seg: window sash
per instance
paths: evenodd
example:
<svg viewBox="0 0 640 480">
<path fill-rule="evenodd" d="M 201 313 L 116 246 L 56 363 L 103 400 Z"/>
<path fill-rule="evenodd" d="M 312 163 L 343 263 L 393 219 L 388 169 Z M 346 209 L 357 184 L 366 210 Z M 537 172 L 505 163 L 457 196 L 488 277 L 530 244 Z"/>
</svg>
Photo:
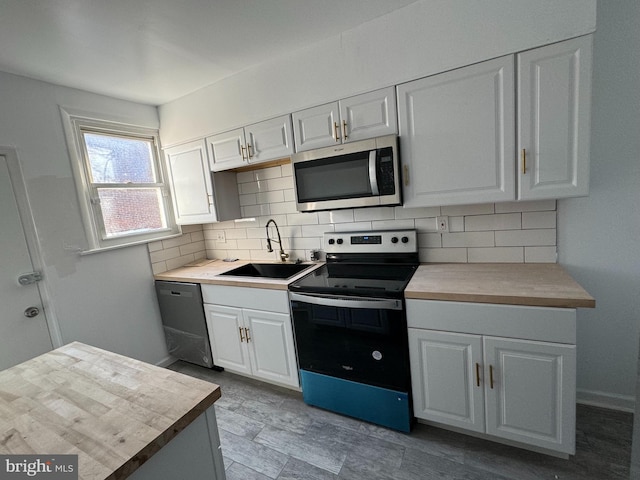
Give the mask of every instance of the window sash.
<svg viewBox="0 0 640 480">
<path fill-rule="evenodd" d="M 61 107 L 62 115 L 72 160 L 72 164 L 89 244 L 89 251 L 85 253 L 155 241 L 179 235 L 181 231 L 175 220 L 169 187 L 166 181 L 164 166 L 161 155 L 157 130 L 128 125 L 108 120 L 98 120 L 75 114 Z M 105 135 L 111 137 L 148 142 L 151 148 L 150 166 L 155 182 L 136 183 L 132 182 L 118 182 L 108 183 L 92 182 L 91 165 L 84 137 L 84 133 Z M 99 191 L 105 189 L 120 189 L 124 192 L 129 189 L 145 189 L 156 190 L 158 208 L 162 226 L 155 228 L 108 233 Z"/>
</svg>

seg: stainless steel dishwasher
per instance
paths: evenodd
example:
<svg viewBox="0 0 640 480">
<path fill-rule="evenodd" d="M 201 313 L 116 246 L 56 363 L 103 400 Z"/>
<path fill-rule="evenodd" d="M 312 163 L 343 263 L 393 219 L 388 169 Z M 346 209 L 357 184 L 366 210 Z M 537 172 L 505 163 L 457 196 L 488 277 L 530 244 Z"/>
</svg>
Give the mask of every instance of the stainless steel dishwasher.
<svg viewBox="0 0 640 480">
<path fill-rule="evenodd" d="M 163 281 L 154 281 L 168 350 L 172 356 L 185 361 L 218 370 L 224 370 L 220 367 L 216 367 L 213 362 L 203 306 L 201 290 L 199 283 L 194 283 Z"/>
</svg>

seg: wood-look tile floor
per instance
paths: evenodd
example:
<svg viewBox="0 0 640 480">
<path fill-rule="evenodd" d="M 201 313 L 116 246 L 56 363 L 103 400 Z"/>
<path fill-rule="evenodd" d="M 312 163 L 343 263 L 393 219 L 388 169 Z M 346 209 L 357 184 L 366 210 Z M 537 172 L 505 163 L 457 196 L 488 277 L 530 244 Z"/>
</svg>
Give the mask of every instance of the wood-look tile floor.
<svg viewBox="0 0 640 480">
<path fill-rule="evenodd" d="M 305 405 L 300 393 L 249 379 L 226 372 L 218 372 L 183 362 L 176 362 L 168 368 L 219 384 L 222 389 L 222 397 L 215 405 L 227 480 L 391 480 L 463 479 L 468 480 L 589 480 L 629 479 L 633 414 L 577 405 L 577 455 L 565 460 L 419 424 L 408 435 Z"/>
</svg>

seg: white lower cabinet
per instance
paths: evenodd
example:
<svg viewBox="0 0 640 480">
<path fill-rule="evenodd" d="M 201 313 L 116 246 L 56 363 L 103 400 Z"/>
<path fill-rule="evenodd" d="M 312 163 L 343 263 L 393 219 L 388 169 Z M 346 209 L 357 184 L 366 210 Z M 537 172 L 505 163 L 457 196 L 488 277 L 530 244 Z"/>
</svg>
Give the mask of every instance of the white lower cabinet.
<svg viewBox="0 0 640 480">
<path fill-rule="evenodd" d="M 252 288 L 206 285 L 202 285 L 204 307 L 214 363 L 230 371 L 281 385 L 299 388 L 299 383 L 291 320 L 289 313 L 287 292 Z"/>
<path fill-rule="evenodd" d="M 505 440 L 509 443 L 550 453 L 575 454 L 575 379 L 576 375 L 575 310 L 538 307 L 525 307 L 417 300 L 407 300 L 412 385 L 415 416 L 427 422 L 483 434 L 490 438 Z M 540 324 L 532 326 L 525 323 L 535 321 L 536 313 L 540 314 Z M 549 341 L 557 332 L 558 342 Z M 447 331 L 440 330 L 447 324 Z M 504 336 L 495 336 L 502 331 Z"/>
</svg>

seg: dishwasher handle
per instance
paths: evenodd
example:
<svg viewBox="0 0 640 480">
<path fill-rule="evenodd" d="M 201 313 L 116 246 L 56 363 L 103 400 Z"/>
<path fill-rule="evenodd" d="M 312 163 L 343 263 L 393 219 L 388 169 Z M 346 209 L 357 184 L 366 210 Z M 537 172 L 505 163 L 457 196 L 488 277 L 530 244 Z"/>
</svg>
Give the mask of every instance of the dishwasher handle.
<svg viewBox="0 0 640 480">
<path fill-rule="evenodd" d="M 314 294 L 305 294 L 289 292 L 289 297 L 291 301 L 297 301 L 308 304 L 337 307 L 342 308 L 368 309 L 389 310 L 403 310 L 402 300 L 381 298 L 355 297 L 348 297 L 336 295 Z"/>
</svg>

